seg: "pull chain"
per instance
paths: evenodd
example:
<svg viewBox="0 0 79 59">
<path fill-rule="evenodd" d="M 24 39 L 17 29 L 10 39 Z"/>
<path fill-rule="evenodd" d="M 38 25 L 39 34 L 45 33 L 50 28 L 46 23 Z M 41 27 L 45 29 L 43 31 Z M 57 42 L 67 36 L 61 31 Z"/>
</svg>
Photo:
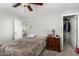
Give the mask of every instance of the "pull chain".
<svg viewBox="0 0 79 59">
<path fill-rule="evenodd" d="M 26 5 L 24 5 L 24 14 L 26 11 Z"/>
</svg>

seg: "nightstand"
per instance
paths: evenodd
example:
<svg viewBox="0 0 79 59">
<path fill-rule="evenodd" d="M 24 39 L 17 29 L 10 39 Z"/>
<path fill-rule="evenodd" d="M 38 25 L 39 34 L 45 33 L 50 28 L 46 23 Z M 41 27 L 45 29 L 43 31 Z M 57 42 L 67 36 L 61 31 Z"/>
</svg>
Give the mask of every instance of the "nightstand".
<svg viewBox="0 0 79 59">
<path fill-rule="evenodd" d="M 50 50 L 61 52 L 60 45 L 60 37 L 52 37 L 52 35 L 48 35 L 47 38 L 46 42 L 47 40 L 47 49 Z"/>
</svg>

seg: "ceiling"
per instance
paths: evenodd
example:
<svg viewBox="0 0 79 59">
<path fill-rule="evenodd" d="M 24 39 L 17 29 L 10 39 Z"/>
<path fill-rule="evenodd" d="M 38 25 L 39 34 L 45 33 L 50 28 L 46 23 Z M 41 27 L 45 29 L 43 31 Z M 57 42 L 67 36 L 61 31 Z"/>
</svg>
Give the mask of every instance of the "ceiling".
<svg viewBox="0 0 79 59">
<path fill-rule="evenodd" d="M 14 3 L 0 3 L 0 10 L 2 10 L 6 12 L 8 12 L 12 14 L 16 15 L 23 18 L 28 18 L 26 17 L 31 16 L 41 13 L 52 13 L 50 12 L 54 13 L 58 11 L 59 13 L 59 11 L 63 11 L 69 9 L 75 9 L 73 8 L 79 9 L 79 3 L 69 3 L 71 4 L 67 3 L 44 3 L 44 5 L 42 6 L 35 5 L 31 4 L 31 5 L 33 9 L 33 11 L 31 13 L 27 8 L 25 9 L 26 11 L 24 14 L 24 10 L 23 6 L 20 6 L 16 8 L 13 8 L 12 5 L 16 4 Z"/>
<path fill-rule="evenodd" d="M 39 8 L 42 8 L 42 6 L 35 5 L 31 4 L 31 6 L 33 9 L 33 11 L 31 12 L 26 8 L 23 7 L 22 5 L 16 8 L 12 7 L 14 4 L 17 4 L 15 3 L 0 3 L 0 10 L 10 13 L 16 15 L 20 17 L 26 17 L 30 15 L 35 14 L 34 12 L 38 12 Z M 24 11 L 25 10 L 25 13 Z"/>
</svg>

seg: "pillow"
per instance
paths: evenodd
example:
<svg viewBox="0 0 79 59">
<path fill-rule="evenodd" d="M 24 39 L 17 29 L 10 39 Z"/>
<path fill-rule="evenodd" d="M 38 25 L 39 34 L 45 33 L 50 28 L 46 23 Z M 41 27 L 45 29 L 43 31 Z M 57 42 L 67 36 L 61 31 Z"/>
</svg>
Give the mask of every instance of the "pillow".
<svg viewBox="0 0 79 59">
<path fill-rule="evenodd" d="M 29 35 L 26 36 L 28 37 L 35 37 L 37 35 L 33 34 L 29 34 Z"/>
<path fill-rule="evenodd" d="M 40 34 L 36 35 L 37 38 L 41 38 L 46 37 L 48 36 L 45 34 Z"/>
</svg>

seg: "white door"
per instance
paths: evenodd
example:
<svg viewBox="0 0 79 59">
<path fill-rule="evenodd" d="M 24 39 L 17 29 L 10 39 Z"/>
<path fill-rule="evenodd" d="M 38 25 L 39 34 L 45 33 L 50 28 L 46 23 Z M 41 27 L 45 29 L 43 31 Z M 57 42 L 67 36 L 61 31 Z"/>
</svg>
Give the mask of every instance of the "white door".
<svg viewBox="0 0 79 59">
<path fill-rule="evenodd" d="M 14 40 L 21 39 L 22 39 L 23 34 L 22 29 L 23 31 L 22 22 L 22 21 L 18 19 L 14 19 Z"/>
<path fill-rule="evenodd" d="M 70 16 L 71 29 L 70 36 L 70 42 L 71 42 L 73 47 L 76 48 L 77 40 L 77 30 L 78 32 L 77 27 L 77 16 Z"/>
</svg>

